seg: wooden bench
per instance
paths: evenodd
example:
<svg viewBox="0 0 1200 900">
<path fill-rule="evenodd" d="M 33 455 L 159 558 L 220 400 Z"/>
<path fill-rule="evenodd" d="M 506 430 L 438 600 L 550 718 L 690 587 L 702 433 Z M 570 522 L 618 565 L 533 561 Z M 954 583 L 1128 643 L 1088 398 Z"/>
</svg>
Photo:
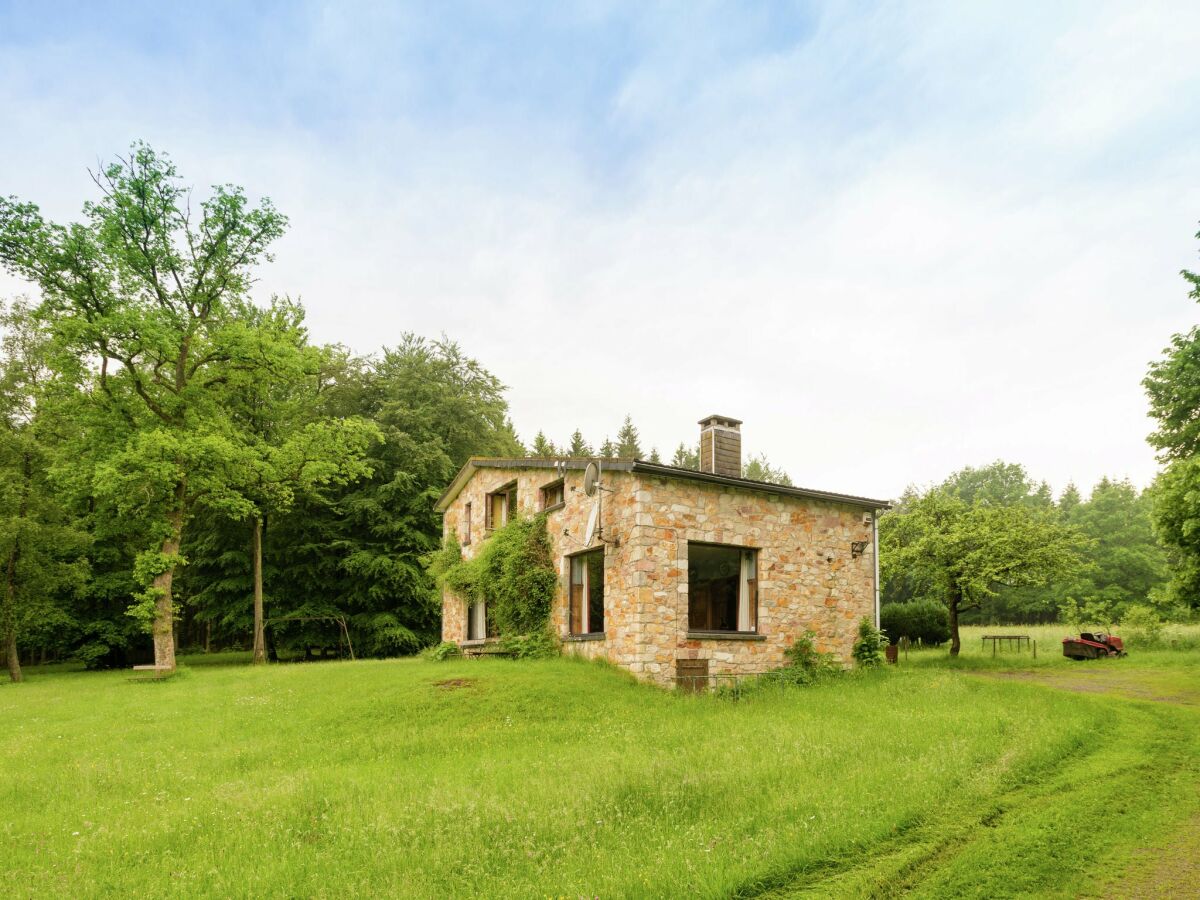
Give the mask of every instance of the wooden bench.
<svg viewBox="0 0 1200 900">
<path fill-rule="evenodd" d="M 155 664 L 137 665 L 132 667 L 133 672 L 153 672 L 153 677 L 140 676 L 136 676 L 130 679 L 132 681 L 140 681 L 159 680 L 170 676 L 175 671 L 174 668 L 161 666 Z"/>
<path fill-rule="evenodd" d="M 511 651 L 502 649 L 496 642 L 490 641 L 486 643 L 465 643 L 460 646 L 464 657 L 476 659 L 486 657 L 510 658 L 514 655 Z"/>
</svg>

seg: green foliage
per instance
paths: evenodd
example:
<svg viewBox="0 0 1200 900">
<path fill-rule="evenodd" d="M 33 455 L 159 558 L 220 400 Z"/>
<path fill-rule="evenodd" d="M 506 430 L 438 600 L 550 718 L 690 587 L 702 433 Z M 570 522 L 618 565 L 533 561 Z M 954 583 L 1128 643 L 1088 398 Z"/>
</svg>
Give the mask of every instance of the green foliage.
<svg viewBox="0 0 1200 900">
<path fill-rule="evenodd" d="M 626 415 L 622 425 L 617 434 L 617 441 L 615 449 L 615 455 L 621 458 L 639 459 L 643 456 L 638 429 L 634 426 L 630 415 Z"/>
<path fill-rule="evenodd" d="M 676 467 L 697 470 L 699 469 L 699 450 L 697 445 L 688 446 L 682 442 L 677 446 L 670 464 Z"/>
<path fill-rule="evenodd" d="M 524 634 L 516 634 L 502 635 L 499 641 L 500 649 L 511 654 L 514 659 L 546 659 L 561 656 L 561 645 L 559 639 L 546 627 Z"/>
<path fill-rule="evenodd" d="M 1150 401 L 1151 413 L 1159 425 L 1148 440 L 1159 452 L 1160 459 L 1167 463 L 1155 486 L 1155 528 L 1160 538 L 1172 551 L 1174 570 L 1168 601 L 1174 605 L 1200 609 L 1200 495 L 1200 326 L 1194 326 L 1185 334 L 1174 334 L 1161 359 L 1153 363 L 1143 383 Z M 1189 298 L 1200 302 L 1200 275 L 1186 270 L 1181 274 L 1191 286 Z"/>
<path fill-rule="evenodd" d="M 805 685 L 814 683 L 835 674 L 840 674 L 842 669 L 833 654 L 819 652 L 816 647 L 816 634 L 810 630 L 797 637 L 792 645 L 785 650 L 786 666 L 777 671 L 777 677 L 788 683 Z"/>
<path fill-rule="evenodd" d="M 792 482 L 789 476 L 783 469 L 775 467 L 769 462 L 764 454 L 757 454 L 749 458 L 742 466 L 742 477 L 747 479 L 770 483 L 791 486 Z"/>
<path fill-rule="evenodd" d="M 951 638 L 946 605 L 931 599 L 884 604 L 880 609 L 881 628 L 887 635 L 891 643 L 898 643 L 901 638 L 907 638 L 914 644 L 919 641 L 922 645 L 938 646 Z"/>
<path fill-rule="evenodd" d="M 1132 605 L 1126 608 L 1120 622 L 1120 636 L 1130 646 L 1149 649 L 1159 647 L 1163 645 L 1164 624 L 1155 610 L 1145 605 Z"/>
<path fill-rule="evenodd" d="M 1053 512 L 1024 505 L 994 505 L 981 501 L 968 503 L 952 489 L 932 488 L 921 494 L 910 490 L 898 505 L 881 519 L 880 532 L 882 578 L 892 583 L 903 581 L 910 596 L 934 598 L 948 606 L 953 654 L 959 649 L 958 616 L 961 610 L 977 607 L 1003 587 L 1044 584 L 1077 573 L 1081 566 L 1080 552 L 1087 546 L 1086 538 L 1074 528 L 1060 522 Z"/>
<path fill-rule="evenodd" d="M 460 647 L 454 642 L 441 642 L 426 649 L 423 655 L 428 659 L 440 662 L 460 658 L 462 654 Z"/>
<path fill-rule="evenodd" d="M 566 452 L 568 456 L 576 458 L 585 457 L 589 457 L 593 455 L 592 447 L 584 438 L 580 430 L 576 428 L 571 437 L 571 441 Z"/>
<path fill-rule="evenodd" d="M 852 648 L 852 655 L 858 666 L 865 668 L 875 667 L 882 664 L 884 649 L 888 644 L 887 636 L 864 617 L 860 623 L 857 637 Z"/>
<path fill-rule="evenodd" d="M 440 550 L 426 557 L 429 572 L 439 585 L 466 601 L 485 601 L 501 637 L 525 635 L 535 642 L 548 625 L 558 578 L 553 562 L 545 514 L 530 518 L 516 518 L 493 532 L 470 560 L 463 559 L 455 537 L 448 537 Z"/>
</svg>

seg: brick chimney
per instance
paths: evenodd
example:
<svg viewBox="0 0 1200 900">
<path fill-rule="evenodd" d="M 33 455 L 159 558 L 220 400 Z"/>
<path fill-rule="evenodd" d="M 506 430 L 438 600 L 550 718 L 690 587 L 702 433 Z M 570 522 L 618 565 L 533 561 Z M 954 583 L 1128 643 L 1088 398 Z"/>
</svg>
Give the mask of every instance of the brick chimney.
<svg viewBox="0 0 1200 900">
<path fill-rule="evenodd" d="M 711 415 L 701 420 L 700 459 L 700 471 L 731 477 L 741 477 L 741 447 L 740 420 L 718 415 Z"/>
</svg>

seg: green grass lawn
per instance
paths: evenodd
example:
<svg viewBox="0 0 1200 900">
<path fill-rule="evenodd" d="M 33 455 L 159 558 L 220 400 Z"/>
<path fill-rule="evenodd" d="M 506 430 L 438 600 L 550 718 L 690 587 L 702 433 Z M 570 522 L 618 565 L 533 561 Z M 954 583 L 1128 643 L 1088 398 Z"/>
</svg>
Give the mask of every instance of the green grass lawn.
<svg viewBox="0 0 1200 900">
<path fill-rule="evenodd" d="M 0 834 L 5 850 L 0 885 L 15 896 L 340 896 L 345 895 L 566 897 L 880 895 L 909 891 L 926 896 L 1074 896 L 1097 866 L 1146 866 L 1145 854 L 1200 816 L 1200 709 L 1184 704 L 1051 688 L 1039 682 L 993 676 L 991 665 L 950 667 L 926 650 L 919 661 L 806 689 L 763 690 L 738 701 L 673 695 L 635 682 L 611 668 L 580 661 L 373 661 L 250 668 L 209 659 L 162 683 L 130 684 L 125 673 L 31 672 L 26 685 L 0 687 Z M 1185 681 L 1197 676 L 1200 653 L 1174 653 L 1084 664 L 1121 666 L 1125 678 L 1152 671 Z"/>
</svg>

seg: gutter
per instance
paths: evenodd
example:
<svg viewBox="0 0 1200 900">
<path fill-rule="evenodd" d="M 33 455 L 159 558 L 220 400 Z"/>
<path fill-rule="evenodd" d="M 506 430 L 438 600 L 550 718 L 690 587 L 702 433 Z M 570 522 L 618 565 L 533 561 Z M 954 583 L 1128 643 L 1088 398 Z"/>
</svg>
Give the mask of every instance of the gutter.
<svg viewBox="0 0 1200 900">
<path fill-rule="evenodd" d="M 874 597 L 875 625 L 876 629 L 880 628 L 881 605 L 881 598 L 879 554 L 878 519 L 878 512 L 874 511 L 872 515 L 872 528 L 874 575 Z"/>
</svg>

